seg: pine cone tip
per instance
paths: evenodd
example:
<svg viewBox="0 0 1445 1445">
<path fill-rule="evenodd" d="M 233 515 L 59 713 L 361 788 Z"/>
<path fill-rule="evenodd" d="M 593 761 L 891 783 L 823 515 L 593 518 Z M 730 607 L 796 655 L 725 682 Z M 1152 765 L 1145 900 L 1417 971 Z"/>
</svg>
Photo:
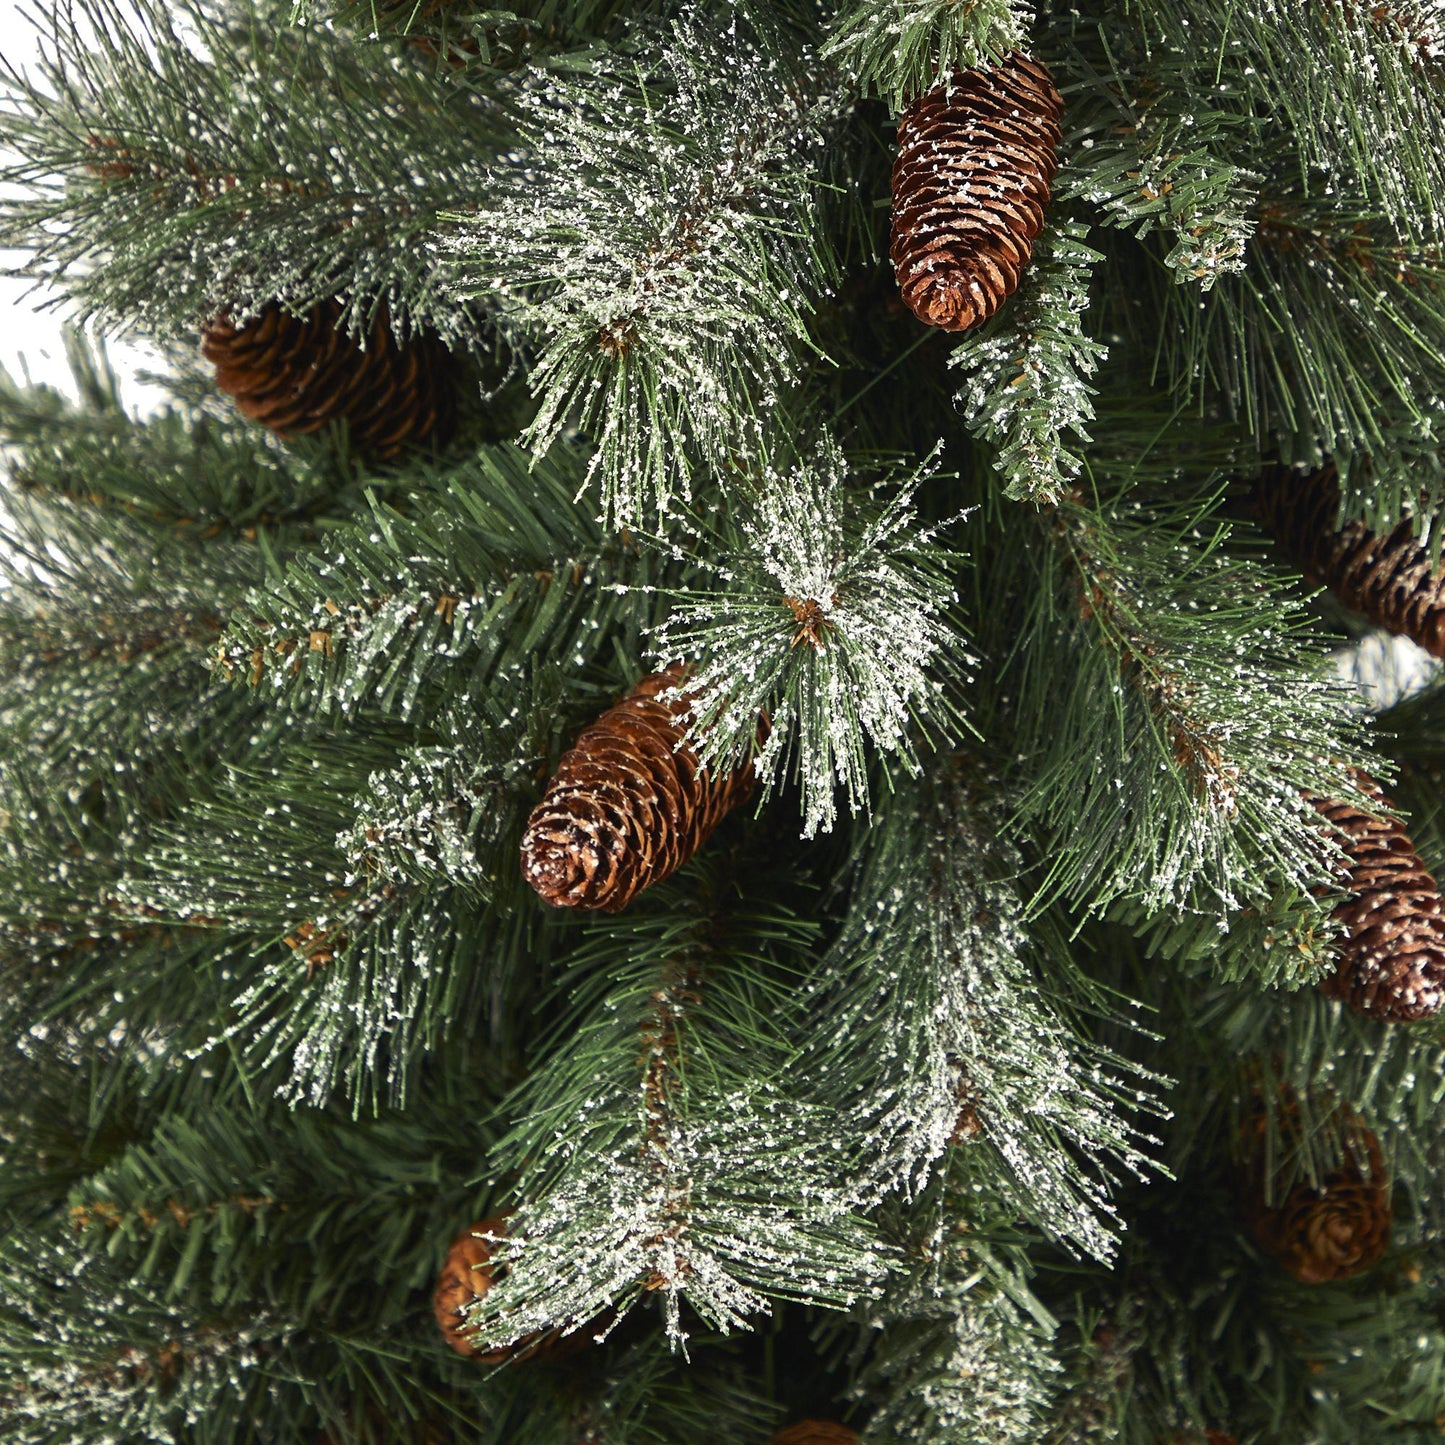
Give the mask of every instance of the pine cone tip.
<svg viewBox="0 0 1445 1445">
<path fill-rule="evenodd" d="M 541 820 L 524 834 L 522 845 L 523 872 L 527 882 L 544 901 L 555 907 L 597 907 L 606 910 L 606 898 L 594 902 L 591 895 L 601 892 L 595 885 L 603 873 L 598 849 L 587 838 L 571 837 L 560 839 Z"/>
</svg>

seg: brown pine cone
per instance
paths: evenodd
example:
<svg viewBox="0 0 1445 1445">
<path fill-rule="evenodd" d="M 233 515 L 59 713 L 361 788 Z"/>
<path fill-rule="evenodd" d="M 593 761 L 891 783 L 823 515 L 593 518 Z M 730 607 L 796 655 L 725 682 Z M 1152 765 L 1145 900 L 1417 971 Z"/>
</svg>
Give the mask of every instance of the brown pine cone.
<svg viewBox="0 0 1445 1445">
<path fill-rule="evenodd" d="M 1061 135 L 1062 100 L 1045 66 L 1015 51 L 996 67 L 960 71 L 909 104 L 897 124 L 898 150 L 892 172 L 892 235 L 890 251 L 902 297 L 920 321 L 946 330 L 961 331 L 987 320 L 1017 287 L 1043 223 Z"/>
<path fill-rule="evenodd" d="M 1357 520 L 1335 528 L 1340 495 L 1337 469 L 1332 461 L 1313 473 L 1273 466 L 1255 484 L 1254 503 L 1259 520 L 1312 585 L 1327 586 L 1342 603 L 1389 631 L 1409 638 L 1436 657 L 1445 657 L 1445 574 L 1432 569 L 1429 552 L 1414 533 L 1409 519 L 1402 521 L 1384 539 Z"/>
<path fill-rule="evenodd" d="M 445 441 L 454 426 L 455 398 L 447 351 L 436 338 L 419 337 L 401 346 L 394 338 L 384 306 L 378 310 L 365 347 L 337 327 L 342 305 L 333 300 L 314 307 L 306 317 L 291 315 L 273 303 L 239 328 L 223 314 L 203 330 L 201 353 L 216 366 L 216 386 L 233 397 L 239 410 L 285 439 L 317 432 L 332 421 L 346 420 L 356 450 L 371 458 L 388 461 L 407 447 L 428 440 Z"/>
<path fill-rule="evenodd" d="M 1337 840 L 1349 856 L 1348 878 L 1342 882 L 1352 895 L 1332 915 L 1344 930 L 1336 945 L 1341 958 L 1337 971 L 1322 983 L 1322 991 L 1371 1017 L 1394 1022 L 1410 1022 L 1436 1013 L 1445 999 L 1445 924 L 1438 887 L 1397 818 L 1389 816 L 1390 803 L 1374 779 L 1359 770 L 1352 771 L 1355 782 L 1387 815 L 1373 818 L 1348 802 L 1312 797 L 1311 802 L 1332 826 Z"/>
<path fill-rule="evenodd" d="M 1335 1115 L 1344 1157 L 1338 1167 L 1322 1177 L 1318 1189 L 1301 1179 L 1273 1206 L 1265 1205 L 1261 1149 L 1249 1165 L 1249 1185 L 1255 1235 L 1262 1249 L 1299 1282 L 1316 1285 L 1361 1274 L 1380 1260 L 1388 1244 L 1392 1221 L 1390 1191 L 1378 1138 L 1343 1108 Z M 1280 1120 L 1287 1134 L 1291 1130 L 1289 1109 Z"/>
<path fill-rule="evenodd" d="M 629 694 L 582 731 L 573 747 L 564 754 L 543 798 L 529 818 L 521 847 L 523 874 L 539 895 L 552 906 L 620 911 L 642 890 L 665 878 L 692 857 L 724 815 L 751 795 L 755 777 L 747 765 L 717 780 L 701 767 L 696 752 L 683 742 L 689 715 L 685 701 L 663 702 L 658 695 L 683 681 L 685 670 L 675 667 L 642 679 Z"/>
<path fill-rule="evenodd" d="M 504 1350 L 479 1354 L 473 1347 L 464 1313 L 465 1307 L 486 1294 L 492 1283 L 490 1263 L 492 1243 L 476 1236 L 480 1234 L 499 1236 L 505 1232 L 505 1220 L 501 1217 L 493 1217 L 475 1222 L 455 1237 L 449 1248 L 435 1288 L 433 1301 L 436 1320 L 447 1343 L 460 1354 L 488 1362 L 500 1362 L 512 1352 Z"/>
<path fill-rule="evenodd" d="M 840 1423 L 806 1418 L 774 1434 L 771 1445 L 857 1445 L 859 1437 L 856 1431 Z"/>
<path fill-rule="evenodd" d="M 506 1234 L 506 1217 L 496 1216 L 473 1223 L 452 1241 L 435 1287 L 433 1301 L 435 1318 L 447 1343 L 458 1353 L 489 1365 L 511 1360 L 561 1359 L 592 1342 L 600 1330 L 608 1329 L 615 1317 L 607 1311 L 589 1324 L 564 1335 L 558 1328 L 527 1336 L 511 1345 L 488 1351 L 476 1351 L 465 1317 L 465 1307 L 486 1294 L 495 1279 L 490 1264 L 493 1241 L 475 1237 L 484 1233 L 496 1237 Z"/>
</svg>

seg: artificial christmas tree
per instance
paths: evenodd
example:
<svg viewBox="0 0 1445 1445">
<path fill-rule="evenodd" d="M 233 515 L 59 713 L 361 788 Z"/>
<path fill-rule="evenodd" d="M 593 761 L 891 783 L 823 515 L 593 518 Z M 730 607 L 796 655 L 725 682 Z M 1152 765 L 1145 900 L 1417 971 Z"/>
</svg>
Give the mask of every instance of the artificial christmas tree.
<svg viewBox="0 0 1445 1445">
<path fill-rule="evenodd" d="M 0 1441 L 540 1445 L 1082 1445 L 1096 1440 L 1371 1445 L 1437 1438 L 1445 1409 L 1440 877 L 1445 698 L 1433 677 L 1399 703 L 1361 700 L 1337 665 L 1367 619 L 1434 645 L 1445 379 L 1445 104 L 1430 13 L 1385 5 L 861 0 L 527 0 L 518 8 L 332 0 L 80 0 L 41 10 L 42 63 L 7 73 L 0 231 L 25 272 L 59 289 L 90 332 L 139 332 L 165 348 L 167 402 L 144 419 L 125 412 L 93 334 L 74 338 L 75 397 L 0 378 Z"/>
</svg>

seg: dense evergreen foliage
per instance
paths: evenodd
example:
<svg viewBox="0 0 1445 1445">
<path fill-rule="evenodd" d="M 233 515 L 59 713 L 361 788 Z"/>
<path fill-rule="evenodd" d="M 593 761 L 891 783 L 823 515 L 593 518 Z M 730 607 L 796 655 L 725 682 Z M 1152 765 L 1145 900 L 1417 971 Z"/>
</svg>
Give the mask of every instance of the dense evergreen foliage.
<svg viewBox="0 0 1445 1445">
<path fill-rule="evenodd" d="M 1350 843 L 1322 814 L 1378 815 L 1377 778 L 1427 867 L 1445 868 L 1445 692 L 1367 704 L 1332 656 L 1366 627 L 1275 550 L 1250 501 L 1264 467 L 1337 468 L 1339 516 L 1439 546 L 1445 491 L 1445 9 L 1434 0 L 1080 0 L 514 0 L 74 0 L 41 7 L 45 62 L 4 80 L 0 242 L 73 301 L 78 399 L 0 379 L 0 1442 L 476 1442 L 480 1445 L 758 1445 L 798 1418 L 846 1420 L 868 1445 L 1341 1445 L 1438 1440 L 1445 1414 L 1445 1043 L 1439 1022 L 1367 1018 L 1317 987 L 1337 970 Z M 1065 103 L 1052 200 L 1019 289 L 978 329 L 931 332 L 901 306 L 888 259 L 889 172 L 898 110 L 943 75 L 1023 51 L 1048 67 Z M 563 749 L 641 676 L 685 662 L 696 750 L 713 769 L 754 768 L 758 787 L 687 864 L 615 914 L 548 909 L 522 880 L 518 840 Z M 335 419 L 297 438 L 249 422 L 196 355 L 203 330 L 284 312 L 441 356 L 456 426 L 383 461 Z M 1391 1217 L 1383 1259 L 1324 1283 L 1290 1276 L 1258 1220 L 1338 1178 Z M 495 1365 L 447 1347 L 431 1295 L 451 1240 L 484 1218 L 506 1219 L 467 1327 Z M 168 347 L 170 403 L 142 419 L 123 410 L 98 337 L 127 331 Z M 331 397 L 349 350 L 309 336 Z"/>
</svg>

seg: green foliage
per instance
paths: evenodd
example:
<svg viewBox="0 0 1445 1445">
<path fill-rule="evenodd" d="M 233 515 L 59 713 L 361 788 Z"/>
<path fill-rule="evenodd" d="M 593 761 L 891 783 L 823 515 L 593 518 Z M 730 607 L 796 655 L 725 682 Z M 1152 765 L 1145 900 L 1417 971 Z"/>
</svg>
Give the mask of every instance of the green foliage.
<svg viewBox="0 0 1445 1445">
<path fill-rule="evenodd" d="M 1055 929 L 1028 921 L 1018 887 L 1024 861 L 1006 837 L 1007 818 L 997 781 L 965 753 L 936 761 L 925 783 L 900 786 L 863 847 L 848 917 L 814 988 L 816 1071 L 854 1134 L 866 1166 L 882 1187 L 920 1188 L 952 1158 L 964 1157 L 970 1177 L 1050 1237 L 1099 1257 L 1112 1255 L 1117 1217 L 1111 1196 L 1117 1181 L 1148 1169 L 1140 1118 L 1159 1109 L 1149 1092 L 1161 1083 L 1086 1037 L 1086 1016 L 1106 1011 Z"/>
<path fill-rule="evenodd" d="M 203 1046 L 228 1041 L 261 1071 L 281 1066 L 276 1086 L 291 1098 L 323 1103 L 337 1090 L 355 1103 L 403 1102 L 423 1061 L 453 1029 L 463 1039 L 491 1012 L 505 1010 L 507 993 L 500 980 L 481 979 L 469 965 L 515 929 L 531 932 L 523 917 L 500 923 L 454 889 L 390 881 L 383 875 L 351 872 L 343 846 L 378 758 L 396 757 L 383 733 L 370 739 L 330 740 L 325 768 L 316 757 L 286 755 L 225 768 L 212 795 L 199 800 L 159 835 L 119 892 L 137 915 L 213 932 L 233 952 L 218 980 L 225 1003 Z M 277 800 L 258 809 L 258 796 Z"/>
<path fill-rule="evenodd" d="M 1165 365 L 1183 397 L 1203 388 L 1226 404 L 1265 451 L 1275 446 L 1282 461 L 1312 465 L 1333 454 L 1342 473 L 1347 510 L 1386 530 L 1441 495 L 1437 409 L 1432 401 L 1444 384 L 1439 350 L 1431 339 L 1442 325 L 1441 267 L 1435 250 L 1398 241 L 1363 215 L 1287 193 L 1261 219 L 1244 273 L 1221 281 L 1202 310 L 1180 290 L 1165 309 L 1163 343 Z"/>
<path fill-rule="evenodd" d="M 1129 6 L 1144 45 L 1168 56 L 1177 93 L 1215 91 L 1222 79 L 1247 111 L 1255 107 L 1272 119 L 1271 131 L 1285 142 L 1280 174 L 1285 187 L 1297 179 L 1310 195 L 1364 197 L 1400 240 L 1424 241 L 1440 237 L 1441 220 L 1437 200 L 1445 180 L 1445 121 L 1432 87 L 1440 63 L 1432 13 L 1409 4 L 1319 6 L 1308 0 L 1270 0 L 1264 5 L 1241 0 L 1214 0 L 1187 13 L 1165 0 L 1139 0 Z M 1383 144 L 1390 145 L 1388 163 L 1380 163 Z"/>
<path fill-rule="evenodd" d="M 1032 7 L 1019 0 L 976 0 L 970 4 L 951 0 L 870 0 L 840 11 L 824 53 L 853 76 L 862 92 L 881 95 L 895 112 L 958 69 L 972 68 L 999 61 L 1011 51 L 1025 49 Z"/>
<path fill-rule="evenodd" d="M 927 474 L 921 471 L 888 494 L 850 490 L 847 460 L 835 441 L 826 437 L 812 455 L 788 456 L 765 464 L 703 564 L 721 584 L 680 590 L 652 645 L 659 662 L 685 657 L 692 668 L 686 686 L 702 757 L 719 766 L 743 766 L 760 740 L 754 767 L 770 788 L 786 777 L 801 784 L 805 837 L 834 826 L 839 787 L 854 814 L 868 807 L 871 751 L 898 754 L 909 771 L 918 771 L 917 734 L 930 727 L 945 734 L 957 726 L 955 695 L 967 665 L 947 622 L 954 599 L 947 573 L 958 559 L 932 529 L 919 525 L 913 501 Z M 760 739 L 759 718 L 768 718 L 766 739 Z"/>
<path fill-rule="evenodd" d="M 917 1440 L 937 1441 L 941 1445 L 1017 1445 L 1037 1440 L 1040 1427 L 1051 1417 L 1052 1376 L 1058 1367 L 1051 1354 L 1052 1318 L 1031 1292 L 1017 1256 L 1020 1249 L 995 1247 L 975 1220 L 966 1228 L 943 1222 L 918 1250 L 923 1258 L 893 1286 L 878 1312 L 882 1319 L 868 1359 L 859 1374 L 858 1392 L 879 1400 L 863 1434 L 864 1445 L 894 1445 Z M 949 1215 L 960 1212 L 956 1201 Z"/>
<path fill-rule="evenodd" d="M 1238 125 L 1237 115 L 1200 106 L 1200 97 L 1155 89 L 1140 101 L 1129 103 L 1106 88 L 1100 118 L 1087 137 L 1072 148 L 1053 189 L 1059 199 L 1075 198 L 1097 208 L 1101 222 L 1140 237 L 1158 231 L 1174 243 L 1163 259 L 1177 283 L 1208 291 L 1221 276 L 1243 271 L 1247 244 L 1255 232 L 1255 188 L 1261 178 L 1220 155 L 1216 148 L 1229 143 L 1230 131 Z"/>
<path fill-rule="evenodd" d="M 15 487 L 47 496 L 123 507 L 154 531 L 159 523 L 195 540 L 252 532 L 263 526 L 274 539 L 310 524 L 338 505 L 338 495 L 356 491 L 353 479 L 319 446 L 303 445 L 294 452 L 284 448 L 267 432 L 216 406 L 204 411 L 168 405 L 141 421 L 123 410 L 108 358 L 77 332 L 66 336 L 68 357 L 81 397 L 78 405 L 51 389 L 22 386 L 0 373 L 0 437 L 17 452 L 10 476 Z"/>
<path fill-rule="evenodd" d="M 71 1254 L 56 1242 L 32 1240 L 23 1250 L 12 1240 L 0 1252 L 0 1373 L 6 1401 L 5 1437 L 27 1445 L 94 1440 L 100 1432 L 119 1429 L 134 1438 L 166 1439 L 187 1416 L 206 1418 L 209 1440 L 225 1439 L 241 1425 L 261 1378 L 258 1369 L 266 1346 L 284 1334 L 284 1325 L 263 1315 L 240 1324 L 221 1317 L 198 1317 L 168 1305 L 99 1260 L 77 1272 Z"/>
<path fill-rule="evenodd" d="M 1083 314 L 1088 310 L 1090 273 L 1101 255 L 1083 243 L 1087 228 L 1065 221 L 1038 242 L 1028 279 L 1011 306 L 958 345 L 951 360 L 967 377 L 957 401 L 970 431 L 999 447 L 996 463 L 1009 497 L 1048 504 L 1061 500 L 1083 463 L 1065 444 L 1066 432 L 1085 444 L 1090 439 L 1086 427 L 1094 415 L 1088 380 L 1108 354 L 1106 347 L 1083 331 Z"/>
<path fill-rule="evenodd" d="M 685 1348 L 690 1332 L 682 1313 L 684 1301 L 708 1328 L 725 1332 L 745 1328 L 775 1297 L 840 1308 L 875 1290 L 887 1257 L 837 1168 L 841 1146 L 825 1111 L 788 1086 L 790 989 L 814 929 L 781 906 L 720 909 L 732 881 L 714 872 L 700 874 L 695 896 L 667 884 L 624 932 L 608 925 L 591 928 L 564 966 L 572 998 L 507 1111 L 518 1123 L 498 1147 L 493 1164 L 515 1179 L 520 1202 L 495 1250 L 508 1272 L 468 1313 L 487 1347 L 513 1343 L 541 1330 L 610 1330 L 616 1317 L 650 1296 L 660 1301 L 669 1340 Z"/>
<path fill-rule="evenodd" d="M 434 80 L 439 84 L 462 84 L 468 72 L 506 72 L 572 48 L 585 47 L 590 37 L 617 34 L 622 16 L 635 16 L 649 7 L 620 0 L 524 0 L 507 10 L 473 0 L 452 0 L 443 4 L 422 4 L 415 0 L 293 0 L 290 17 L 298 24 L 342 27 L 356 40 L 404 42 L 435 62 Z"/>
<path fill-rule="evenodd" d="M 572 500 L 580 470 L 574 453 L 560 447 L 534 464 L 518 447 L 486 447 L 427 495 L 419 490 L 405 513 L 373 498 L 368 518 L 330 533 L 324 550 L 301 557 L 252 593 L 222 640 L 217 663 L 225 677 L 257 687 L 314 716 L 350 715 L 366 706 L 406 720 L 438 702 L 433 667 L 443 658 L 453 676 L 440 688 L 475 695 L 543 660 L 574 668 L 586 664 L 627 614 L 624 586 L 653 580 L 649 562 L 627 538 L 607 535 Z"/>
<path fill-rule="evenodd" d="M 431 327 L 450 340 L 472 340 L 471 318 L 438 288 L 435 269 L 417 265 L 442 212 L 472 193 L 508 132 L 495 108 L 461 87 L 440 94 L 425 64 L 376 67 L 328 28 L 290 29 L 263 9 L 232 17 L 200 0 L 175 6 L 151 0 L 123 9 L 107 0 L 81 0 L 72 24 L 58 27 L 35 80 L 10 75 L 0 135 L 19 155 L 2 169 L 8 198 L 0 209 L 0 239 L 29 252 L 31 274 L 64 278 L 83 318 L 95 316 L 117 331 L 132 326 L 160 336 L 189 336 L 222 310 L 242 316 L 274 300 L 297 312 L 338 294 L 352 302 L 354 319 L 364 322 L 383 298 L 396 328 Z M 384 126 L 370 119 L 377 106 L 389 117 Z"/>
<path fill-rule="evenodd" d="M 487 177 L 492 203 L 483 215 L 452 213 L 456 234 L 445 241 L 448 289 L 461 300 L 498 305 L 505 325 L 537 350 L 528 378 L 541 406 L 525 440 L 540 455 L 575 424 L 597 443 L 591 471 L 600 478 L 602 511 L 609 522 L 630 525 L 691 496 L 694 471 L 724 471 L 736 451 L 756 444 L 758 424 L 800 372 L 809 310 L 835 275 L 832 244 L 823 224 L 823 147 L 839 133 L 845 101 L 827 73 L 780 56 L 774 38 L 737 16 L 725 34 L 695 17 L 679 21 L 656 52 L 631 60 L 600 61 L 575 77 L 555 78 L 519 96 L 521 149 Z"/>
<path fill-rule="evenodd" d="M 1282 884 L 1302 895 L 1326 881 L 1329 846 L 1306 794 L 1357 799 L 1346 765 L 1361 755 L 1339 686 L 1322 668 L 1303 609 L 1263 569 L 1226 551 L 1229 530 L 1212 499 L 1190 504 L 1150 503 L 1126 494 L 1094 505 L 1072 497 L 1035 523 L 1048 544 L 1030 551 L 1025 589 L 1027 598 L 1016 684 L 1019 747 L 1032 765 L 1020 812 L 1045 838 L 1069 840 L 1053 857 L 1039 892 L 1099 911 L 1119 899 L 1135 899 L 1152 912 L 1183 909 L 1214 914 L 1267 905 Z"/>
</svg>

